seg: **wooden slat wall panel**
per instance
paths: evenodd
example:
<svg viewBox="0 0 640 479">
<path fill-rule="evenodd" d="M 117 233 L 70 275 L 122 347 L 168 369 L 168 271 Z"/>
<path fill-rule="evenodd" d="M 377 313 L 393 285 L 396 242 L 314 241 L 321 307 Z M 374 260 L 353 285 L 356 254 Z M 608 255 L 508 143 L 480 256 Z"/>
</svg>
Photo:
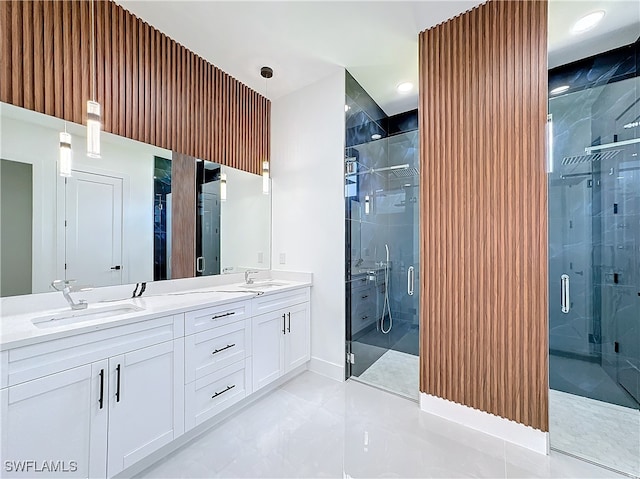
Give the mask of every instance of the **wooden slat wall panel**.
<svg viewBox="0 0 640 479">
<path fill-rule="evenodd" d="M 102 107 L 103 127 L 105 131 L 182 153 L 260 174 L 263 160 L 269 160 L 270 101 L 258 94 L 111 1 L 97 0 L 95 21 L 96 39 L 96 97 Z M 0 2 L 0 101 L 58 117 L 77 123 L 85 123 L 86 105 L 92 94 L 90 3 L 83 0 L 40 0 L 30 1 L 10 0 Z"/>
<path fill-rule="evenodd" d="M 196 209 L 196 187 L 194 179 L 196 174 L 196 159 L 173 151 L 171 166 L 172 184 L 172 233 L 171 279 L 194 277 L 196 272 L 195 266 L 196 250 L 195 241 L 196 235 L 195 222 L 193 213 Z"/>
<path fill-rule="evenodd" d="M 497 415 L 547 432 L 548 428 L 547 332 L 547 187 L 545 169 L 545 132 L 547 108 L 546 68 L 547 2 L 538 0 L 494 0 L 420 34 L 420 148 L 422 161 L 421 202 L 422 220 L 421 243 L 421 391 Z"/>
</svg>

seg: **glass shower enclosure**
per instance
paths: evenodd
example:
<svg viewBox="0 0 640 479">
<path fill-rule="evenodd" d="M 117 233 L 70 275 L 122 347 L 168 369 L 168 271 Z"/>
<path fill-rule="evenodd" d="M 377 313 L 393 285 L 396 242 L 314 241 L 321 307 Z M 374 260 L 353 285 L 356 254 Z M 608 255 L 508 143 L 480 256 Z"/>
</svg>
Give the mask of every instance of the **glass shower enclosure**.
<svg viewBox="0 0 640 479">
<path fill-rule="evenodd" d="M 549 102 L 549 256 L 550 440 L 551 447 L 631 475 L 640 476 L 640 136 L 640 76 L 617 81 L 605 79 L 599 84 L 551 98 Z"/>
<path fill-rule="evenodd" d="M 345 158 L 346 292 L 347 376 L 414 399 L 418 399 L 419 329 L 419 179 L 418 134 L 416 129 L 389 135 L 383 121 L 371 119 L 353 100 L 348 99 L 347 126 L 352 125 L 358 132 L 348 136 Z"/>
</svg>

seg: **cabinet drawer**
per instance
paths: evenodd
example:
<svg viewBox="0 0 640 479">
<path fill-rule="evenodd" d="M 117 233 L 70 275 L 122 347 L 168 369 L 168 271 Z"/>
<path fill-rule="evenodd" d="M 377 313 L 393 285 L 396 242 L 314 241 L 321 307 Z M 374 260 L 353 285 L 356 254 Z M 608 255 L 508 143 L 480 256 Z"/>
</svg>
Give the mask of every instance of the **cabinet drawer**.
<svg viewBox="0 0 640 479">
<path fill-rule="evenodd" d="M 108 357 L 172 340 L 182 332 L 183 315 L 182 314 L 146 320 L 96 331 L 81 333 L 67 337 L 8 350 L 8 385 L 13 385 L 100 360 Z"/>
<path fill-rule="evenodd" d="M 185 385 L 185 430 L 190 429 L 213 417 L 244 398 L 250 393 L 251 359 L 246 359 Z"/>
<path fill-rule="evenodd" d="M 252 308 L 252 312 L 254 316 L 274 311 L 298 304 L 310 301 L 310 291 L 308 287 L 273 294 L 263 295 L 253 299 Z"/>
<path fill-rule="evenodd" d="M 188 383 L 242 360 L 251 355 L 250 350 L 250 330 L 251 320 L 242 320 L 185 337 L 185 383 Z"/>
<path fill-rule="evenodd" d="M 243 320 L 250 317 L 250 301 L 239 301 L 229 303 L 222 305 L 209 308 L 192 311 L 185 313 L 185 335 L 189 335 L 235 322 Z"/>
</svg>

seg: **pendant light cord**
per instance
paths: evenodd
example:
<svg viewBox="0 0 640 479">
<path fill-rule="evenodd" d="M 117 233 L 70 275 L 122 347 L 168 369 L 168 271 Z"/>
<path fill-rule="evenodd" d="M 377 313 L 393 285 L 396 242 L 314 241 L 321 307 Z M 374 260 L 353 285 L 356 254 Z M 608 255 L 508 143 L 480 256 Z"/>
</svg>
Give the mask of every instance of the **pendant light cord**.
<svg viewBox="0 0 640 479">
<path fill-rule="evenodd" d="M 94 0 L 90 0 L 91 12 L 91 57 L 92 79 L 92 100 L 96 102 L 96 58 L 95 35 L 95 4 Z"/>
</svg>

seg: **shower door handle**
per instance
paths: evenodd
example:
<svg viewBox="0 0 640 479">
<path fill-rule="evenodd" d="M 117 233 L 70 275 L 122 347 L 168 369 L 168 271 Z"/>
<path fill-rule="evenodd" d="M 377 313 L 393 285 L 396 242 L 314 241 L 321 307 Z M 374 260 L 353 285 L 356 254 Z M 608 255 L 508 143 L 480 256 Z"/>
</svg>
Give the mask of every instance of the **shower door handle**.
<svg viewBox="0 0 640 479">
<path fill-rule="evenodd" d="M 570 280 L 568 274 L 563 274 L 561 277 L 561 309 L 563 313 L 567 314 L 570 310 Z"/>
<path fill-rule="evenodd" d="M 408 295 L 412 296 L 414 293 L 414 268 L 415 267 L 411 266 L 408 268 L 407 277 L 407 291 Z"/>
<path fill-rule="evenodd" d="M 199 273 L 203 273 L 205 268 L 205 257 L 203 256 L 196 258 L 196 271 Z"/>
</svg>

